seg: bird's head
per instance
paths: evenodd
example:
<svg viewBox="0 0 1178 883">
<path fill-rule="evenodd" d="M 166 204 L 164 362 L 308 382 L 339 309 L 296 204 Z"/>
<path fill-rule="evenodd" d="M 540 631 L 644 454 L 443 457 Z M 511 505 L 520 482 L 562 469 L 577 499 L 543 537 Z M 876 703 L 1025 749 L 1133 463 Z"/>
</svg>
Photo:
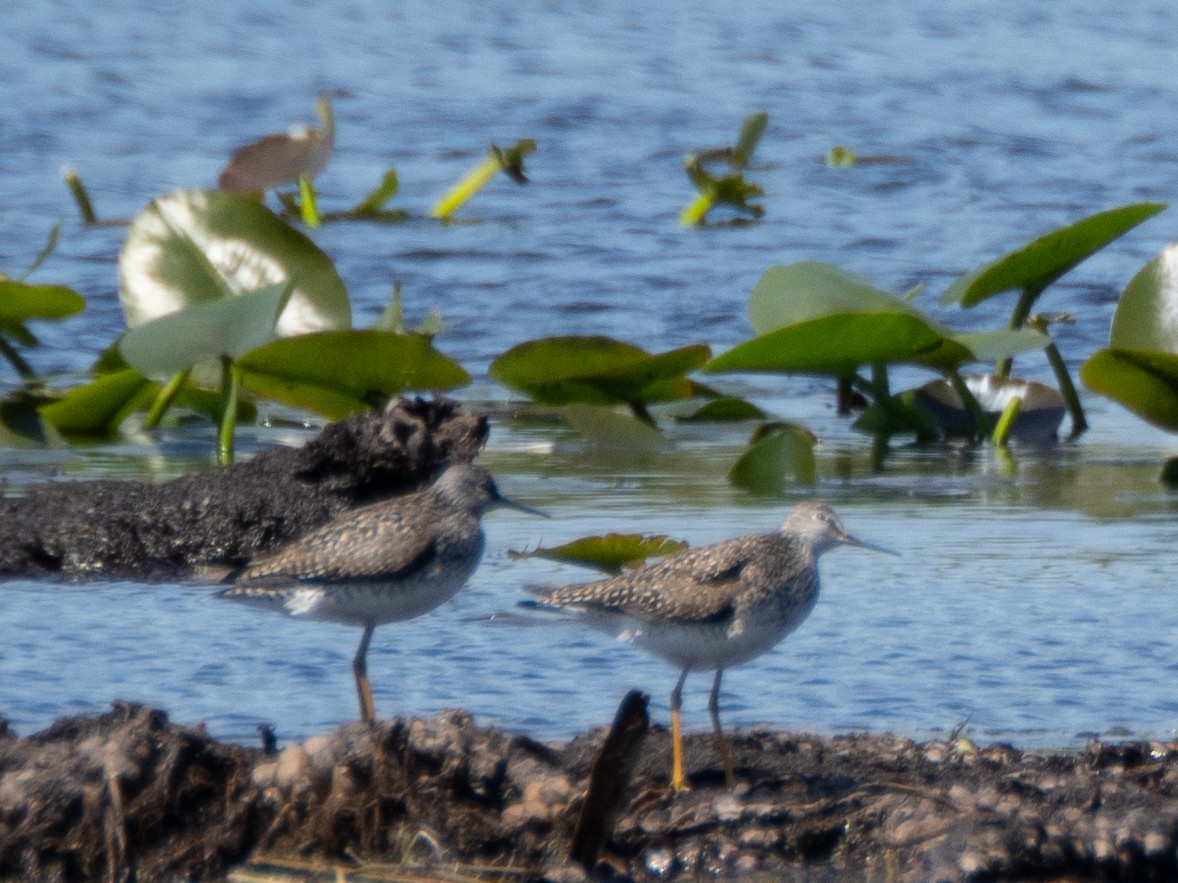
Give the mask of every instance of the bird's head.
<svg viewBox="0 0 1178 883">
<path fill-rule="evenodd" d="M 479 516 L 494 508 L 509 508 L 546 518 L 546 513 L 504 496 L 500 493 L 492 476 L 484 467 L 470 462 L 449 465 L 434 482 L 432 489 L 445 504 L 459 509 L 468 508 Z"/>
<path fill-rule="evenodd" d="M 817 555 L 840 545 L 849 545 L 891 554 L 899 554 L 894 550 L 859 540 L 846 531 L 839 516 L 829 504 L 823 501 L 808 501 L 800 504 L 793 509 L 783 522 L 780 528 L 781 533 L 795 536 L 809 544 Z"/>
</svg>

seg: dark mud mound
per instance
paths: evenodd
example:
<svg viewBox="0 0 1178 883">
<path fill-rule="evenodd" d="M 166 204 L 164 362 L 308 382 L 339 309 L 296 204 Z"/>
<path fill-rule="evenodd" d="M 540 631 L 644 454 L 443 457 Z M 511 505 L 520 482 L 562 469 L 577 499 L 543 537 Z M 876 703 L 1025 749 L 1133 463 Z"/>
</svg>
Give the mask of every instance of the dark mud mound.
<svg viewBox="0 0 1178 883">
<path fill-rule="evenodd" d="M 219 879 L 258 851 L 342 865 L 361 880 L 364 862 L 432 862 L 437 868 L 512 868 L 511 879 L 579 879 L 585 872 L 567 860 L 591 769 L 599 756 L 605 730 L 554 746 L 474 724 L 463 711 L 366 727 L 354 724 L 273 753 L 216 743 L 198 728 L 172 726 L 160 712 L 120 704 L 105 716 L 64 720 L 35 737 L 0 736 L 0 879 L 127 880 Z M 796 880 L 1176 879 L 1178 869 L 1178 750 L 1164 743 L 1095 744 L 1076 754 L 1024 754 L 1008 746 L 976 747 L 965 741 L 919 743 L 876 734 L 828 738 L 754 730 L 733 739 L 740 790 L 726 791 L 709 736 L 689 737 L 687 759 L 694 790 L 677 796 L 666 791 L 670 741 L 661 729 L 647 735 L 594 875 L 641 880 L 741 877 Z"/>
<path fill-rule="evenodd" d="M 463 413 L 458 403 L 442 398 L 431 400 L 397 398 L 384 411 L 359 414 L 326 426 L 319 436 L 299 449 L 271 448 L 246 462 L 153 485 L 132 481 L 101 480 L 40 485 L 22 497 L 0 498 L 0 578 L 61 574 L 74 577 L 99 574 L 154 579 L 184 575 L 200 565 L 234 566 L 316 528 L 343 510 L 382 497 L 413 490 L 425 484 L 445 460 L 472 460 L 488 437 L 487 419 Z"/>
</svg>

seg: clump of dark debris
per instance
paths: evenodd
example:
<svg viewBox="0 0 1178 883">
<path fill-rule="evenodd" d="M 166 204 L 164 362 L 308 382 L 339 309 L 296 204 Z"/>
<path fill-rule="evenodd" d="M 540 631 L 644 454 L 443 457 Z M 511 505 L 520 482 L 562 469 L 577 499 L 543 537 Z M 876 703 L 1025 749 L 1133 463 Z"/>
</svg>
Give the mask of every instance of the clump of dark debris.
<svg viewBox="0 0 1178 883">
<path fill-rule="evenodd" d="M 106 715 L 61 720 L 44 732 L 22 738 L 0 726 L 0 879 L 127 880 L 221 879 L 250 857 L 279 855 L 339 863 L 361 880 L 365 862 L 408 862 L 415 867 L 468 868 L 468 879 L 489 879 L 510 869 L 510 879 L 696 880 L 705 877 L 828 880 L 1165 879 L 1178 877 L 1178 747 L 1160 743 L 1092 744 L 1086 751 L 1060 754 L 1024 753 L 1004 744 L 978 748 L 965 740 L 924 742 L 867 733 L 833 738 L 756 729 L 732 738 L 740 789 L 728 791 L 708 734 L 687 738 L 687 761 L 693 791 L 668 793 L 669 737 L 660 728 L 629 744 L 638 748 L 621 775 L 624 786 L 588 868 L 570 860 L 581 818 L 593 766 L 596 789 L 610 775 L 601 766 L 604 727 L 567 743 L 547 744 L 476 723 L 462 710 L 369 726 L 354 724 L 272 752 L 215 742 L 199 727 L 176 726 L 160 711 L 119 703 Z"/>
</svg>

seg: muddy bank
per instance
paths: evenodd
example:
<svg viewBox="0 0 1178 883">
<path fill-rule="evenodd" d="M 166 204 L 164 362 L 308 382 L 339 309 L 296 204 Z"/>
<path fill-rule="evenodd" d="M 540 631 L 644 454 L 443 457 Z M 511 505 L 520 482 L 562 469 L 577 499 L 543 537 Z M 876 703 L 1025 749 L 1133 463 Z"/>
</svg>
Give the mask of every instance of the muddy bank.
<svg viewBox="0 0 1178 883">
<path fill-rule="evenodd" d="M 219 879 L 259 852 L 342 862 L 361 880 L 364 861 L 430 863 L 451 873 L 457 866 L 511 867 L 511 879 L 579 880 L 587 875 L 568 855 L 591 771 L 605 737 L 605 727 L 566 743 L 549 744 L 475 724 L 465 712 L 342 728 L 272 752 L 214 742 L 199 728 L 175 726 L 160 712 L 121 703 L 102 716 L 67 719 L 32 737 L 0 734 L 0 879 L 129 880 Z M 1004 744 L 977 748 L 965 741 L 919 743 L 884 735 L 823 737 L 757 730 L 737 733 L 733 744 L 741 788 L 727 791 L 707 733 L 688 737 L 687 760 L 693 791 L 668 794 L 669 737 L 657 726 L 645 737 L 593 873 L 600 878 L 679 881 L 730 875 L 795 880 L 1173 879 L 1178 873 L 1178 747 L 1159 743 L 1095 744 L 1071 754 L 1023 753 Z"/>
<path fill-rule="evenodd" d="M 249 461 L 155 485 L 132 481 L 100 480 L 39 485 L 20 497 L 0 498 L 0 578 L 53 574 L 74 577 L 99 574 L 154 579 L 186 575 L 197 566 L 236 566 L 259 552 L 272 549 L 320 525 L 343 510 L 388 495 L 409 491 L 424 485 L 445 459 L 472 460 L 488 437 L 486 418 L 465 414 L 457 403 L 443 398 L 432 400 L 397 398 L 383 411 L 358 414 L 329 425 L 315 438 L 299 449 L 271 448 Z"/>
</svg>

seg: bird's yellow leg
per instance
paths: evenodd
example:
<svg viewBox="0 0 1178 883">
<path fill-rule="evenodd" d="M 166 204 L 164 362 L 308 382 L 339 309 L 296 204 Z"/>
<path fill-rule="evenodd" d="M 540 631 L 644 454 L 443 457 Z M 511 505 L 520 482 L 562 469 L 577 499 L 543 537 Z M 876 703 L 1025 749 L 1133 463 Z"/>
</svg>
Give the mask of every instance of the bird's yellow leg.
<svg viewBox="0 0 1178 883">
<path fill-rule="evenodd" d="M 690 790 L 684 771 L 682 737 L 681 712 L 681 694 L 687 671 L 684 669 L 671 695 L 672 755 L 672 773 L 670 787 L 674 792 L 684 792 Z"/>
<path fill-rule="evenodd" d="M 723 669 L 718 669 L 715 676 L 708 707 L 712 722 L 716 747 L 721 759 L 725 774 L 727 786 L 731 789 L 736 787 L 736 778 L 729 744 L 722 731 L 719 716 L 719 692 Z"/>
<path fill-rule="evenodd" d="M 361 642 L 353 661 L 353 668 L 356 681 L 362 722 L 372 724 L 375 720 L 375 710 L 366 669 L 366 656 L 369 644 L 375 627 L 367 624 L 362 637 Z"/>
</svg>

